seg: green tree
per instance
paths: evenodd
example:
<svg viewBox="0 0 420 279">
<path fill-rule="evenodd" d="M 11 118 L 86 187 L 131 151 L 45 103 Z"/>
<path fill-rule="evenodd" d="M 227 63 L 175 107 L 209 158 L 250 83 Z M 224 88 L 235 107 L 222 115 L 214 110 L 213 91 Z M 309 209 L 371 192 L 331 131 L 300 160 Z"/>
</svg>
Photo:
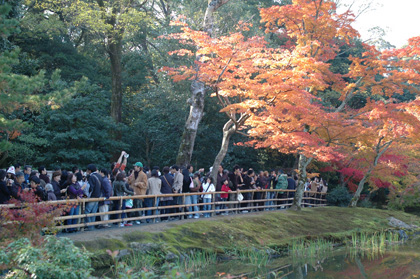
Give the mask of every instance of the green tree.
<svg viewBox="0 0 420 279">
<path fill-rule="evenodd" d="M 124 125 L 116 124 L 109 115 L 109 91 L 103 90 L 96 85 L 92 84 L 85 78 L 80 81 L 75 83 L 71 88 L 75 91 L 74 96 L 57 109 L 46 108 L 42 115 L 37 121 L 32 130 L 32 134 L 34 138 L 41 138 L 48 139 L 48 144 L 44 148 L 38 149 L 36 156 L 31 160 L 36 164 L 43 164 L 49 167 L 60 165 L 65 168 L 69 168 L 75 165 L 84 166 L 92 162 L 97 163 L 99 166 L 108 167 L 113 151 L 128 147 L 120 141 L 116 140 L 109 136 L 110 131 L 122 131 L 125 127 Z"/>
<path fill-rule="evenodd" d="M 126 0 L 118 1 L 105 1 L 101 0 L 93 1 L 54 1 L 34 2 L 35 6 L 44 11 L 48 11 L 57 14 L 69 25 L 74 26 L 79 34 L 78 40 L 83 40 L 90 36 L 94 36 L 96 41 L 105 46 L 105 50 L 109 58 L 111 73 L 111 86 L 112 90 L 111 99 L 111 108 L 110 113 L 115 122 L 120 123 L 122 120 L 122 111 L 123 87 L 122 76 L 123 68 L 122 64 L 123 46 L 123 38 L 128 34 L 137 31 L 147 18 L 144 8 L 147 1 Z M 28 6 L 34 4 L 30 0 Z"/>
<path fill-rule="evenodd" d="M 27 126 L 20 119 L 16 119 L 12 113 L 18 109 L 38 109 L 41 101 L 45 100 L 45 96 L 41 96 L 42 91 L 45 82 L 44 77 L 44 72 L 40 72 L 33 76 L 29 76 L 22 74 L 17 74 L 13 72 L 13 66 L 19 63 L 18 57 L 20 49 L 9 43 L 8 38 L 13 33 L 18 31 L 18 20 L 8 18 L 8 15 L 11 10 L 11 6 L 7 4 L 0 6 L 0 36 L 3 41 L 3 47 L 0 54 L 0 164 L 7 158 L 8 152 L 12 146 L 11 141 L 20 135 L 21 131 Z"/>
</svg>

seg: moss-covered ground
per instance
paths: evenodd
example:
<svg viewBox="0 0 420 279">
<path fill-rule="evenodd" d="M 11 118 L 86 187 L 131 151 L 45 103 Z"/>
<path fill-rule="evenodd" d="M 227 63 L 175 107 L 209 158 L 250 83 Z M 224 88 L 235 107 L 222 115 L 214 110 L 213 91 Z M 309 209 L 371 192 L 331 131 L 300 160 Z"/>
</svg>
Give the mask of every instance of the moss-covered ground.
<svg viewBox="0 0 420 279">
<path fill-rule="evenodd" d="M 197 249 L 221 252 L 230 247 L 261 247 L 280 248 L 285 247 L 295 239 L 312 239 L 321 238 L 339 242 L 350 237 L 353 232 L 361 231 L 372 232 L 384 230 L 389 228 L 387 218 L 392 216 L 408 224 L 420 226 L 420 217 L 402 212 L 362 208 L 350 208 L 325 207 L 321 208 L 307 208 L 300 211 L 278 211 L 262 212 L 258 214 L 225 216 L 225 218 L 205 219 L 179 225 L 171 225 L 163 231 L 151 233 L 143 231 L 140 226 L 138 231 L 131 232 L 123 235 L 123 239 L 98 239 L 75 243 L 79 246 L 83 246 L 97 255 L 103 253 L 108 249 L 113 250 L 127 249 L 129 242 L 152 243 L 158 243 L 175 254 Z"/>
</svg>

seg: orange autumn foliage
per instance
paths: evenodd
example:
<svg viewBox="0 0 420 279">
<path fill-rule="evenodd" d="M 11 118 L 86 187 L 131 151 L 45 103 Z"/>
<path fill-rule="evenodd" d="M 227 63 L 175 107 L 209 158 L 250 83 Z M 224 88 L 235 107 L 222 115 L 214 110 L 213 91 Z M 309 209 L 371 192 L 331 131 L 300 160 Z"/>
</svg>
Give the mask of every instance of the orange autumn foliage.
<svg viewBox="0 0 420 279">
<path fill-rule="evenodd" d="M 194 66 L 183 66 L 176 68 L 163 68 L 176 80 L 197 78 L 211 88 L 222 106 L 221 111 L 230 115 L 238 113 L 248 115 L 244 127 L 252 138 L 248 143 L 258 148 L 273 148 L 285 153 L 294 153 L 318 160 L 331 162 L 348 160 L 354 163 L 350 167 L 363 171 L 374 165 L 371 181 L 381 176 L 391 180 L 393 174 L 401 164 L 394 159 L 411 161 L 408 149 L 419 144 L 416 133 L 420 127 L 418 99 L 402 102 L 391 98 L 396 94 L 402 94 L 408 90 L 412 93 L 419 94 L 418 88 L 414 85 L 420 84 L 420 64 L 417 56 L 420 51 L 420 38 L 412 38 L 404 49 L 379 51 L 374 46 L 364 45 L 365 51 L 361 57 L 350 57 L 349 73 L 345 75 L 331 72 L 329 61 L 336 57 L 342 44 L 350 44 L 360 35 L 351 25 L 355 17 L 349 12 L 337 14 L 335 5 L 332 1 L 310 0 L 294 0 L 292 4 L 261 9 L 261 17 L 267 32 L 284 35 L 290 42 L 277 48 L 270 48 L 263 37 L 246 38 L 241 31 L 247 30 L 247 25 L 242 23 L 236 33 L 213 39 L 204 32 L 193 30 L 181 22 L 175 23 L 181 26 L 182 32 L 167 36 L 186 44 L 189 48 L 175 51 L 170 54 L 199 56 Z M 338 107 L 323 107 L 319 94 L 327 89 L 340 93 L 342 104 Z M 355 94 L 361 92 L 372 96 L 361 109 L 349 108 L 348 103 Z M 377 155 L 384 157 L 374 164 Z"/>
</svg>

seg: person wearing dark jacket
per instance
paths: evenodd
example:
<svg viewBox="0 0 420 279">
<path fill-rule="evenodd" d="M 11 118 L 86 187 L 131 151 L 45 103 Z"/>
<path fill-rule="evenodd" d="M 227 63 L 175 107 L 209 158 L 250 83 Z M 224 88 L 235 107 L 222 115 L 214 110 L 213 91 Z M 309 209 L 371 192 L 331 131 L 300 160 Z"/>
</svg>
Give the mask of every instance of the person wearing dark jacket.
<svg viewBox="0 0 420 279">
<path fill-rule="evenodd" d="M 66 170 L 62 170 L 61 173 L 60 181 L 59 186 L 60 184 L 60 189 L 66 189 L 66 191 L 64 193 L 67 191 L 68 183 L 67 184 L 69 174 Z"/>
<path fill-rule="evenodd" d="M 67 190 L 67 194 L 70 200 L 71 199 L 77 199 L 82 198 L 84 193 L 83 190 L 85 189 L 86 185 L 86 183 L 82 188 L 80 185 L 77 180 L 77 176 L 75 174 L 71 174 L 69 175 L 68 176 L 68 181 L 66 184 L 68 185 Z"/>
<path fill-rule="evenodd" d="M 190 186 L 192 182 L 191 173 L 188 168 L 182 170 L 183 180 L 182 193 L 187 193 L 191 192 L 190 187 Z"/>
<path fill-rule="evenodd" d="M 218 171 L 217 176 L 216 187 L 216 191 L 220 192 L 223 184 L 226 179 L 228 179 L 228 175 L 224 170 L 222 165 L 220 165 Z"/>
<path fill-rule="evenodd" d="M 47 176 L 47 171 L 45 167 L 44 166 L 40 166 L 38 169 L 40 175 L 39 176 L 39 177 L 42 181 L 43 179 L 46 184 L 50 183 L 50 179 L 48 175 Z"/>
<path fill-rule="evenodd" d="M 172 187 L 174 179 L 169 173 L 169 167 L 165 166 L 162 170 L 163 174 L 160 178 L 162 182 L 161 191 L 162 194 L 173 194 Z M 173 205 L 173 197 L 161 197 L 160 201 L 160 205 L 162 206 L 166 206 Z M 161 214 L 168 214 L 173 213 L 173 209 L 172 208 L 170 209 L 165 209 L 161 210 Z M 163 221 L 168 220 L 168 217 L 161 217 L 162 222 Z"/>
<path fill-rule="evenodd" d="M 24 191 L 26 189 L 24 181 L 25 181 L 24 174 L 23 172 L 17 172 L 15 176 L 15 179 L 10 189 L 11 195 L 13 198 L 18 199 L 19 199 L 20 193 Z"/>
<path fill-rule="evenodd" d="M 66 190 L 65 189 L 61 189 L 60 186 L 61 172 L 59 171 L 54 171 L 52 176 L 52 180 L 51 185 L 53 186 L 55 197 L 56 195 L 57 200 L 61 200 L 62 198 L 62 194 L 64 194 Z"/>
<path fill-rule="evenodd" d="M 79 199 L 83 197 L 83 191 L 86 186 L 81 187 L 77 180 L 77 176 L 71 173 L 69 173 L 67 177 L 67 181 L 62 185 L 65 186 L 67 190 L 67 197 L 70 199 Z M 72 216 L 75 215 L 79 215 L 80 209 L 80 205 L 78 204 L 74 204 L 70 209 L 68 215 Z M 79 223 L 79 219 L 67 219 L 67 225 L 74 225 Z M 66 231 L 71 232 L 69 233 L 77 231 L 77 229 L 75 228 L 71 228 Z"/>
<path fill-rule="evenodd" d="M 125 172 L 119 172 L 116 176 L 115 181 L 114 179 L 113 186 L 114 196 L 119 196 L 134 195 L 134 192 L 128 189 L 126 185 L 126 176 Z M 115 202 L 114 200 L 114 209 L 117 210 L 125 210 L 126 208 L 126 200 L 122 200 L 122 204 L 120 204 L 120 200 L 116 200 Z M 121 213 L 121 219 L 127 218 L 126 217 L 126 213 Z M 125 222 L 124 221 L 120 223 L 120 226 L 123 227 Z M 117 214 L 117 220 L 119 216 Z"/>
<path fill-rule="evenodd" d="M 190 193 L 193 186 L 192 178 L 191 176 L 193 171 L 193 167 L 190 165 L 188 165 L 187 168 L 182 171 L 183 179 L 182 193 Z M 188 205 L 192 204 L 192 196 L 185 196 L 185 204 Z M 185 210 L 191 212 L 192 208 L 190 207 L 186 207 Z M 188 218 L 192 218 L 192 214 L 188 215 Z"/>
<path fill-rule="evenodd" d="M 99 198 L 101 195 L 101 182 L 102 178 L 98 172 L 96 166 L 93 164 L 89 164 L 87 168 L 86 172 L 88 176 L 88 182 L 90 186 L 89 189 L 89 197 L 92 198 Z M 85 205 L 85 214 L 97 213 L 99 204 L 98 201 L 93 201 L 91 202 L 87 202 Z M 96 216 L 85 217 L 85 223 L 95 222 Z M 90 229 L 89 225 L 86 229 Z"/>
<path fill-rule="evenodd" d="M 238 197 L 238 195 L 236 191 L 240 189 L 238 188 L 243 186 L 243 179 L 241 173 L 240 167 L 237 165 L 235 165 L 233 169 L 233 173 L 230 173 L 228 176 L 230 180 L 230 187 L 232 191 L 229 195 L 229 201 L 237 201 Z M 231 208 L 235 208 L 238 206 L 235 204 L 230 204 L 229 207 Z"/>
<path fill-rule="evenodd" d="M 275 170 L 271 170 L 271 172 L 269 176 L 268 177 L 268 189 L 275 189 L 275 188 L 277 181 L 276 171 Z M 266 192 L 266 198 L 268 201 L 266 202 L 266 206 L 270 206 L 271 207 L 266 207 L 265 210 L 273 210 L 276 209 L 272 206 L 274 206 L 274 201 L 271 200 L 274 199 L 275 193 L 276 192 Z"/>
<path fill-rule="evenodd" d="M 260 171 L 260 172 L 256 180 L 256 184 L 257 189 L 261 190 L 262 189 L 267 189 L 269 184 L 267 175 L 265 177 L 264 171 Z M 254 195 L 254 200 L 261 200 L 263 197 L 263 193 L 261 192 L 255 192 Z M 255 202 L 254 205 L 259 207 L 261 207 L 257 209 L 260 211 L 264 210 L 263 209 L 262 206 L 265 204 L 262 202 Z"/>
<path fill-rule="evenodd" d="M 254 170 L 250 169 L 249 169 L 243 179 L 243 186 L 239 187 L 242 190 L 250 190 L 255 188 L 255 183 L 254 178 L 255 174 Z M 251 197 L 251 193 L 247 192 L 248 193 L 243 193 L 243 200 L 250 200 Z M 241 207 L 247 207 L 248 205 L 247 203 L 243 203 L 242 202 Z M 244 213 L 246 213 L 249 211 L 245 210 Z"/>
<path fill-rule="evenodd" d="M 30 178 L 32 170 L 32 166 L 28 165 L 25 165 L 24 168 L 24 181 L 26 185 L 29 185 L 30 183 Z"/>
<path fill-rule="evenodd" d="M 36 176 L 32 176 L 30 179 L 30 189 L 29 191 L 33 192 L 40 200 L 45 201 L 47 200 L 47 195 L 43 188 L 40 185 L 40 179 Z"/>
<path fill-rule="evenodd" d="M 106 200 L 99 202 L 99 212 L 108 212 L 109 210 L 109 205 L 111 204 L 111 200 L 110 202 L 109 199 L 112 195 L 112 188 L 110 180 L 110 175 L 109 171 L 105 169 L 101 169 L 100 173 L 101 179 L 102 177 L 101 184 L 101 196 Z M 108 214 L 106 215 L 100 215 L 101 221 L 107 221 L 109 220 L 109 216 Z M 109 223 L 102 226 L 105 227 L 110 227 Z"/>
<path fill-rule="evenodd" d="M 10 188 L 12 184 L 10 180 L 9 182 L 9 179 L 6 179 L 6 174 L 7 174 L 5 170 L 0 170 L 0 204 L 2 204 L 6 203 L 10 200 L 11 196 L 11 193 Z"/>
<path fill-rule="evenodd" d="M 296 188 L 296 183 L 294 179 L 293 178 L 291 173 L 288 173 L 287 176 L 288 187 L 286 188 L 289 190 L 295 190 Z M 295 196 L 295 192 L 290 192 L 289 195 L 289 197 L 293 198 Z"/>
</svg>

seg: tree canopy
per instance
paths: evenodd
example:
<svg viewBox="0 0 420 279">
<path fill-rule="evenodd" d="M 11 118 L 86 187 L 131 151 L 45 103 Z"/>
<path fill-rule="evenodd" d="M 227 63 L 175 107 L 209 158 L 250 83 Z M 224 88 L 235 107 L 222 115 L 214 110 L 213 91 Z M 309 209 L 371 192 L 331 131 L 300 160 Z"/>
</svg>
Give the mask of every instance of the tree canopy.
<svg viewBox="0 0 420 279">
<path fill-rule="evenodd" d="M 353 25 L 355 17 L 351 10 L 338 14 L 335 1 L 313 0 L 273 1 L 185 1 L 44 1 L 16 0 L 0 7 L 0 167 L 6 167 L 16 162 L 67 168 L 76 165 L 83 167 L 92 161 L 105 168 L 113 162 L 115 154 L 125 149 L 130 154 L 130 162 L 140 161 L 149 166 L 193 163 L 197 168 L 213 166 L 213 176 L 222 162 L 230 168 L 237 164 L 258 169 L 284 168 L 297 171 L 302 189 L 308 171 L 320 172 L 334 184 L 345 186 L 356 193 L 355 202 L 368 185 L 373 190 L 384 187 L 402 191 L 417 181 L 418 169 L 419 90 L 420 79 L 419 68 L 420 37 L 411 38 L 405 47 L 391 50 L 385 42 L 379 47 L 362 41 Z M 193 137 L 185 134 L 190 125 L 196 126 Z"/>
</svg>

